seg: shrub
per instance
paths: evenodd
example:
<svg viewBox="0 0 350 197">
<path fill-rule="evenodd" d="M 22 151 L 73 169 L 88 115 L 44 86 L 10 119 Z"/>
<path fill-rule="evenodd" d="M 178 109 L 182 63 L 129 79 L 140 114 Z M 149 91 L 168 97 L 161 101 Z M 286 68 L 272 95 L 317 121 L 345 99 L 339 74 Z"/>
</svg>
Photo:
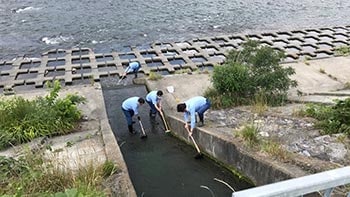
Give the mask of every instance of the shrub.
<svg viewBox="0 0 350 197">
<path fill-rule="evenodd" d="M 226 62 L 222 66 L 214 67 L 213 75 L 212 78 L 213 86 L 219 96 L 226 95 L 232 100 L 233 105 L 241 105 L 247 103 L 247 102 L 252 103 L 256 94 L 263 92 L 268 100 L 268 105 L 281 105 L 287 98 L 287 92 L 290 87 L 294 87 L 298 84 L 295 80 L 291 80 L 289 76 L 295 73 L 294 69 L 290 67 L 284 69 L 279 63 L 284 56 L 284 53 L 274 50 L 267 46 L 259 46 L 258 42 L 249 40 L 241 46 L 244 48 L 241 51 L 233 50 L 229 52 Z"/>
<path fill-rule="evenodd" d="M 57 80 L 53 84 L 49 83 L 48 86 L 51 90 L 49 94 L 44 97 L 39 97 L 30 101 L 20 97 L 15 97 L 12 99 L 0 101 L 0 149 L 5 148 L 9 146 L 28 142 L 35 138 L 43 136 L 48 136 L 64 134 L 73 130 L 81 116 L 81 112 L 77 109 L 77 104 L 85 102 L 85 98 L 77 95 L 68 95 L 64 98 L 58 98 L 58 93 L 61 87 Z"/>
<path fill-rule="evenodd" d="M 225 93 L 219 93 L 216 89 L 212 88 L 209 88 L 205 90 L 204 95 L 211 100 L 212 108 L 213 109 L 222 109 L 231 107 L 235 105 L 237 105 L 237 103 L 244 104 L 248 104 L 249 102 L 245 98 L 234 96 L 229 92 Z"/>
<path fill-rule="evenodd" d="M 336 101 L 335 105 L 330 105 L 312 104 L 308 105 L 306 109 L 304 114 L 307 116 L 312 117 L 318 120 L 318 122 L 314 125 L 318 128 L 322 129 L 324 134 L 340 133 L 344 133 L 348 135 L 350 135 L 350 98 L 348 98 L 344 100 L 336 100 Z"/>
<path fill-rule="evenodd" d="M 237 96 L 235 97 L 242 96 L 250 96 L 252 91 L 253 91 L 253 84 L 249 75 L 249 69 L 243 65 L 232 62 L 228 62 L 227 64 L 223 66 L 215 67 L 214 70 L 212 77 L 213 87 L 220 93 L 232 93 L 232 96 Z"/>
</svg>

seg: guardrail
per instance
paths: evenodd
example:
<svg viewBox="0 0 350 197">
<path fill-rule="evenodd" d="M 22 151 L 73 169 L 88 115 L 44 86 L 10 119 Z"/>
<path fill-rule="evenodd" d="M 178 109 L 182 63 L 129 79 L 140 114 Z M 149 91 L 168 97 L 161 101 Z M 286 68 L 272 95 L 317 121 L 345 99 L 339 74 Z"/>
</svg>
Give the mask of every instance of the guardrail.
<svg viewBox="0 0 350 197">
<path fill-rule="evenodd" d="M 307 176 L 301 177 L 266 185 L 257 187 L 250 189 L 240 191 L 232 193 L 232 197 L 292 197 L 301 196 L 315 192 L 324 191 L 323 194 L 324 197 L 330 197 L 334 189 L 334 188 L 348 184 L 350 184 L 350 166 L 346 167 L 340 168 L 339 169 L 331 170 Z M 350 191 L 347 195 L 347 197 L 350 197 Z"/>
</svg>

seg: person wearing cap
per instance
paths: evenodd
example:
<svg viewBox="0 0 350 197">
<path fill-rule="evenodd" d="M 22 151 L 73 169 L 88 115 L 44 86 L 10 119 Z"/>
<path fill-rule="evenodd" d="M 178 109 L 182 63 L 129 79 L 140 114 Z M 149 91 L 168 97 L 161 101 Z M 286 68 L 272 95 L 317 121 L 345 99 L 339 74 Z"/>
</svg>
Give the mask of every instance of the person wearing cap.
<svg viewBox="0 0 350 197">
<path fill-rule="evenodd" d="M 137 132 L 133 129 L 133 124 L 132 117 L 137 114 L 137 118 L 140 122 L 141 119 L 139 115 L 138 114 L 138 110 L 139 106 L 142 106 L 145 102 L 145 100 L 143 98 L 134 96 L 136 97 L 131 97 L 127 99 L 122 102 L 122 107 L 121 107 L 127 121 L 128 128 L 129 132 L 133 134 Z"/>
<path fill-rule="evenodd" d="M 191 136 L 193 131 L 196 126 L 196 113 L 198 114 L 199 118 L 200 121 L 198 125 L 199 127 L 204 126 L 204 113 L 210 108 L 211 104 L 210 100 L 202 96 L 195 96 L 184 102 L 177 105 L 177 112 L 182 112 L 184 113 L 185 127 L 190 133 Z M 189 123 L 190 121 L 190 129 L 189 126 L 188 121 Z"/>
<path fill-rule="evenodd" d="M 146 102 L 149 104 L 150 108 L 150 116 L 153 118 L 155 118 L 157 111 L 160 113 L 162 113 L 161 98 L 163 96 L 163 92 L 160 90 L 156 90 L 149 92 L 146 96 Z"/>
</svg>

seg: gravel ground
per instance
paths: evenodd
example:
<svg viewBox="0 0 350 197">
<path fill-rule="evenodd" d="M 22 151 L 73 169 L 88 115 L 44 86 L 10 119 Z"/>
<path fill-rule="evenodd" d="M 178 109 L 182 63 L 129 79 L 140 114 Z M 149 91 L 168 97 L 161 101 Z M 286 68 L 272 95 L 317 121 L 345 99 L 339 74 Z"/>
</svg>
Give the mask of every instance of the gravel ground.
<svg viewBox="0 0 350 197">
<path fill-rule="evenodd" d="M 328 161 L 342 165 L 350 165 L 349 143 L 349 139 L 340 134 L 328 135 L 321 135 L 320 131 L 314 128 L 314 120 L 310 118 L 298 117 L 297 112 L 304 108 L 305 104 L 289 104 L 282 107 L 270 108 L 268 109 L 260 115 L 251 111 L 253 111 L 251 107 L 241 107 L 223 110 L 211 110 L 205 115 L 211 127 L 224 128 L 224 127 L 233 128 L 230 130 L 223 130 L 226 132 L 237 136 L 236 132 L 248 125 L 253 125 L 258 128 L 259 138 L 267 140 L 273 140 L 281 144 L 284 150 L 308 157 L 316 158 L 324 161 Z"/>
</svg>

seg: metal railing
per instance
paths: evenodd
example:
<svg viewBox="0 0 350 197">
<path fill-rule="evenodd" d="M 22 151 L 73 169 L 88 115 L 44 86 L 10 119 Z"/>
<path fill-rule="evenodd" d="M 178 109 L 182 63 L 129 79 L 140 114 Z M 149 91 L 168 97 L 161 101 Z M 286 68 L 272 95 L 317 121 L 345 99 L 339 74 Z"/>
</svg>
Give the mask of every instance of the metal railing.
<svg viewBox="0 0 350 197">
<path fill-rule="evenodd" d="M 322 195 L 325 197 L 330 197 L 333 191 L 336 187 L 345 185 L 350 183 L 350 166 L 341 168 L 327 171 L 311 175 L 296 178 L 271 184 L 266 185 L 257 187 L 250 189 L 240 191 L 232 193 L 232 197 L 294 197 L 301 196 L 312 193 L 317 192 L 324 191 Z M 350 197 L 350 191 L 347 195 L 347 197 Z"/>
</svg>

